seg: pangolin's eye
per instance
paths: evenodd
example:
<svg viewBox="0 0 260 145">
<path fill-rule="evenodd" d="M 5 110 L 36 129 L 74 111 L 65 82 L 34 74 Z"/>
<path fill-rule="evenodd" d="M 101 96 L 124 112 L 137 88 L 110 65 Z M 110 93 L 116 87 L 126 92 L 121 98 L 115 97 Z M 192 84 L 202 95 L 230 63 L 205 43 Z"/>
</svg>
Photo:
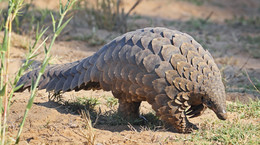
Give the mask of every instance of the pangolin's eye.
<svg viewBox="0 0 260 145">
<path fill-rule="evenodd" d="M 206 102 L 206 104 L 209 108 L 210 107 L 213 105 L 212 100 L 211 102 L 210 100 Z"/>
</svg>

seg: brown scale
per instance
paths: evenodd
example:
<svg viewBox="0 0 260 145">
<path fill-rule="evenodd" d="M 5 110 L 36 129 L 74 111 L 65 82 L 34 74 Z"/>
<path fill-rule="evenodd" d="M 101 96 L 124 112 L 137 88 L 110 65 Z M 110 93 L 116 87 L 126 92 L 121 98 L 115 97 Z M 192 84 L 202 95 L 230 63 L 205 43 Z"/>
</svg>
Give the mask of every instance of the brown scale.
<svg viewBox="0 0 260 145">
<path fill-rule="evenodd" d="M 188 53 L 188 52 L 193 51 L 193 52 L 197 50 L 195 48 L 192 44 L 188 43 L 183 43 L 180 48 L 181 52 L 183 56 L 187 57 Z"/>
<path fill-rule="evenodd" d="M 176 70 L 177 68 L 178 63 L 183 62 L 181 61 L 186 62 L 188 61 L 186 59 L 183 55 L 179 54 L 175 54 L 173 55 L 172 55 L 171 59 L 171 63 L 174 69 Z"/>
<path fill-rule="evenodd" d="M 166 78 L 167 82 L 171 84 L 172 86 L 173 84 L 173 79 L 179 77 L 180 77 L 176 70 L 170 70 L 165 72 L 166 76 Z"/>
<path fill-rule="evenodd" d="M 184 61 L 179 61 L 181 62 L 177 62 L 177 71 L 181 77 L 185 75 L 183 74 L 186 68 L 187 69 L 193 67 L 188 63 Z"/>
<path fill-rule="evenodd" d="M 198 53 L 199 52 L 193 51 L 188 51 L 187 58 L 189 64 L 191 64 L 193 58 L 196 57 L 200 57 Z"/>
<path fill-rule="evenodd" d="M 190 73 L 190 77 L 192 82 L 198 82 L 197 79 L 198 77 L 201 73 L 195 70 L 196 71 L 194 71 Z"/>
<path fill-rule="evenodd" d="M 196 70 L 198 65 L 200 62 L 203 62 L 203 59 L 200 57 L 194 57 L 194 59 L 193 57 L 191 61 L 192 65 L 192 66 L 196 67 Z"/>
<path fill-rule="evenodd" d="M 165 87 L 167 87 L 167 83 L 165 79 L 166 78 L 160 78 L 158 79 L 157 79 L 152 82 L 154 90 L 158 93 L 163 93 L 161 92 L 165 93 Z"/>
<path fill-rule="evenodd" d="M 154 39 L 153 39 L 151 43 L 152 45 L 152 47 L 154 54 L 159 54 L 160 51 L 163 45 L 170 45 L 171 43 L 169 39 L 165 38 L 156 38 Z"/>
<path fill-rule="evenodd" d="M 165 89 L 165 91 L 167 95 L 170 99 L 175 99 L 175 95 L 173 94 L 177 94 L 180 92 L 173 86 L 167 86 Z"/>
<path fill-rule="evenodd" d="M 171 59 L 172 55 L 176 54 L 180 54 L 180 52 L 179 48 L 175 47 L 177 46 L 169 45 L 163 45 L 161 51 L 161 55 L 162 53 L 163 58 L 165 61 L 169 61 Z"/>
</svg>

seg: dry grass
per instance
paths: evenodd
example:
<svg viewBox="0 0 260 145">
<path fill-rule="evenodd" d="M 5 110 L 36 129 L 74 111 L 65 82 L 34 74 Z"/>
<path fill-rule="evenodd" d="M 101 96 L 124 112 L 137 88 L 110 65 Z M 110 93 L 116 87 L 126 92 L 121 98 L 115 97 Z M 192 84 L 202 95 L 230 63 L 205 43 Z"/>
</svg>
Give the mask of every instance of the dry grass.
<svg viewBox="0 0 260 145">
<path fill-rule="evenodd" d="M 84 130 L 82 132 L 85 136 L 87 140 L 87 145 L 95 145 L 96 143 L 96 139 L 95 130 L 92 125 L 92 122 L 91 121 L 89 112 L 86 112 L 82 110 L 81 113 L 80 112 L 82 118 L 84 122 Z"/>
</svg>

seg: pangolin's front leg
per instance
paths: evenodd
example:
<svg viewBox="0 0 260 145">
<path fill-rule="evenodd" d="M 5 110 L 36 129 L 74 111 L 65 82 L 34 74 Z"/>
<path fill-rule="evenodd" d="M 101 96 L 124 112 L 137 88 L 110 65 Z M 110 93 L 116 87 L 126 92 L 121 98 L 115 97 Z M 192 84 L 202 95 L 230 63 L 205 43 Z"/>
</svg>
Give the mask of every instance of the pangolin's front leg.
<svg viewBox="0 0 260 145">
<path fill-rule="evenodd" d="M 199 116 L 203 114 L 203 113 L 207 108 L 205 105 L 201 104 L 197 105 L 191 105 L 191 107 L 187 110 L 186 111 L 186 115 L 190 116 L 188 117 L 191 118 L 198 117 Z"/>
<path fill-rule="evenodd" d="M 155 97 L 155 102 L 156 103 L 152 104 L 154 110 L 158 110 L 156 112 L 159 117 L 160 115 L 160 118 L 173 126 L 178 132 L 187 133 L 191 132 L 193 129 L 197 129 L 196 126 L 189 122 L 187 118 L 185 110 L 189 107 L 190 107 L 189 100 L 189 93 L 183 92 L 181 92 L 174 97 L 174 99 L 170 99 L 167 95 L 162 94 Z"/>
</svg>

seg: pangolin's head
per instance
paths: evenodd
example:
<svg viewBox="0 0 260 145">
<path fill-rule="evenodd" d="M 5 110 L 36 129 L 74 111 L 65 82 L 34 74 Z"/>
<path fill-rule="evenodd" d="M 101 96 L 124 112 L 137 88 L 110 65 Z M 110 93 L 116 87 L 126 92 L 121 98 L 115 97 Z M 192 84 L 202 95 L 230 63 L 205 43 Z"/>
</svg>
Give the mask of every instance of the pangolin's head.
<svg viewBox="0 0 260 145">
<path fill-rule="evenodd" d="M 221 82 L 223 81 L 217 81 L 214 83 L 212 82 L 206 86 L 205 87 L 205 94 L 202 98 L 202 103 L 206 105 L 209 108 L 214 111 L 218 118 L 222 120 L 226 120 L 227 119 L 226 104 L 226 95 L 223 83 Z"/>
</svg>

